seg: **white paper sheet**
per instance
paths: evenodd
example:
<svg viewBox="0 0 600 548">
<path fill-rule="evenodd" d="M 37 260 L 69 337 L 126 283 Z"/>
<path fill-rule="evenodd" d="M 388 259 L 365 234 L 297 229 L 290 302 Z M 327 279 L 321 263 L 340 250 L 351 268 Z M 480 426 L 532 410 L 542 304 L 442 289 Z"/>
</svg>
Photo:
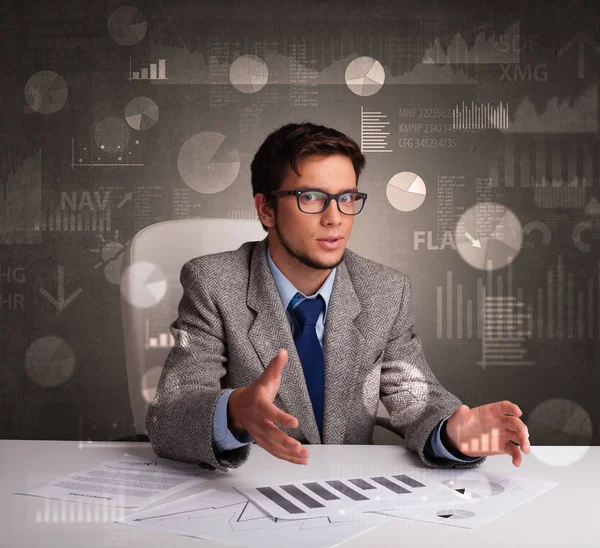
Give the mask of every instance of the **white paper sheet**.
<svg viewBox="0 0 600 548">
<path fill-rule="evenodd" d="M 528 479 L 521 477 L 505 477 L 494 473 L 461 469 L 446 469 L 429 472 L 423 472 L 423 476 L 432 484 L 436 483 L 445 489 L 454 493 L 459 498 L 452 504 L 442 503 L 427 507 L 386 510 L 379 512 L 386 515 L 470 529 L 476 529 L 496 519 L 502 515 L 536 498 L 559 484 L 553 481 Z"/>
<path fill-rule="evenodd" d="M 248 547 L 280 547 L 284 545 L 288 548 L 320 547 L 325 548 L 334 546 L 387 521 L 392 518 L 378 514 L 357 514 L 329 517 L 319 517 L 291 520 L 283 520 L 269 516 L 245 497 L 237 493 L 211 489 L 150 509 L 137 511 L 115 521 L 129 525 L 153 529 L 220 542 L 237 544 Z"/>
<path fill-rule="evenodd" d="M 97 467 L 83 472 L 78 472 L 33 488 L 13 494 L 27 495 L 85 503 L 131 508 L 138 508 L 196 484 L 206 481 L 214 472 L 202 469 L 196 465 L 155 457 L 147 459 L 126 455 L 117 460 L 104 462 Z"/>
<path fill-rule="evenodd" d="M 347 513 L 356 513 L 402 507 L 406 505 L 415 506 L 430 502 L 434 496 L 436 501 L 453 500 L 455 496 L 451 491 L 443 490 L 439 485 L 429 484 L 421 474 L 412 469 L 391 475 L 351 478 L 336 478 L 329 480 L 304 480 L 300 482 L 279 485 L 275 484 L 252 487 L 234 487 L 242 494 L 254 502 L 268 514 L 278 518 L 287 519 L 340 515 Z"/>
</svg>

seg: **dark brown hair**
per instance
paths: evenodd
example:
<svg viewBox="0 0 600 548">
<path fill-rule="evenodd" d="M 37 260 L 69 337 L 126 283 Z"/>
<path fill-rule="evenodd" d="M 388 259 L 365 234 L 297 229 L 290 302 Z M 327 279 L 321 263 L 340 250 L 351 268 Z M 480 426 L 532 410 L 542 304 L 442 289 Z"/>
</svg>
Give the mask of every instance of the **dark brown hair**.
<svg viewBox="0 0 600 548">
<path fill-rule="evenodd" d="M 300 177 L 297 165 L 300 158 L 309 155 L 328 155 L 339 154 L 347 156 L 352 162 L 356 176 L 357 185 L 359 176 L 366 163 L 366 159 L 355 141 L 337 130 L 308 122 L 286 124 L 269 134 L 257 151 L 251 164 L 251 182 L 254 197 L 258 193 L 264 194 L 268 205 L 275 210 L 277 201 L 270 193 L 280 188 L 285 177 L 288 166 Z M 264 230 L 268 231 L 267 227 L 263 224 Z"/>
</svg>

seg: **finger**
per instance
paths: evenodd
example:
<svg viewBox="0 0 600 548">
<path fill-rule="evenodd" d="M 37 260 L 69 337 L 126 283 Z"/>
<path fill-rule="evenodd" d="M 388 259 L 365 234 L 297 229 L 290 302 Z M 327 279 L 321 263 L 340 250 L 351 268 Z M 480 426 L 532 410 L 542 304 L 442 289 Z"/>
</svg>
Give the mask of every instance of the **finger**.
<svg viewBox="0 0 600 548">
<path fill-rule="evenodd" d="M 269 402 L 264 411 L 264 416 L 272 422 L 280 425 L 289 427 L 294 428 L 298 428 L 298 421 L 296 417 L 285 412 L 280 409 L 275 405 L 273 403 Z"/>
<path fill-rule="evenodd" d="M 271 454 L 272 454 L 278 458 L 285 460 L 294 464 L 307 465 L 308 463 L 308 459 L 306 458 L 291 457 L 284 454 L 280 454 L 276 452 L 272 452 Z"/>
<path fill-rule="evenodd" d="M 505 452 L 511 456 L 512 456 L 512 462 L 514 466 L 520 466 L 522 459 L 522 455 L 519 447 L 516 446 L 509 442 L 507 442 L 505 448 Z"/>
<path fill-rule="evenodd" d="M 285 449 L 295 452 L 301 451 L 303 447 L 301 443 L 284 432 L 267 419 L 265 419 L 261 432 L 266 437 L 275 444 L 280 446 Z"/>
<path fill-rule="evenodd" d="M 277 445 L 272 443 L 268 438 L 260 436 L 255 440 L 257 444 L 268 452 L 281 459 L 297 464 L 307 464 L 308 460 L 308 452 L 304 451 L 300 452 L 290 451 Z"/>
<path fill-rule="evenodd" d="M 270 452 L 275 452 L 285 454 L 291 457 L 300 458 L 308 458 L 309 454 L 308 450 L 298 441 L 288 436 L 271 424 L 269 429 L 265 423 L 265 426 L 255 431 L 253 437 L 262 443 L 263 447 Z"/>
<path fill-rule="evenodd" d="M 288 355 L 286 349 L 280 349 L 279 353 L 269 363 L 256 382 L 264 386 L 270 390 L 268 391 L 274 391 L 273 397 L 270 398 L 271 402 L 274 398 L 274 394 L 278 391 L 281 378 L 282 371 L 288 360 Z"/>
<path fill-rule="evenodd" d="M 288 357 L 288 353 L 286 349 L 280 348 L 277 355 L 270 361 L 268 367 L 281 369 L 287 363 Z"/>
<path fill-rule="evenodd" d="M 530 449 L 529 435 L 529 431 L 526 425 L 517 417 L 502 417 L 500 421 L 503 427 L 514 435 L 508 436 L 512 439 L 520 444 L 524 452 L 529 453 Z"/>
<path fill-rule="evenodd" d="M 507 400 L 505 400 L 500 402 L 500 407 L 503 414 L 507 414 L 519 417 L 522 415 L 521 409 L 515 404 Z"/>
</svg>

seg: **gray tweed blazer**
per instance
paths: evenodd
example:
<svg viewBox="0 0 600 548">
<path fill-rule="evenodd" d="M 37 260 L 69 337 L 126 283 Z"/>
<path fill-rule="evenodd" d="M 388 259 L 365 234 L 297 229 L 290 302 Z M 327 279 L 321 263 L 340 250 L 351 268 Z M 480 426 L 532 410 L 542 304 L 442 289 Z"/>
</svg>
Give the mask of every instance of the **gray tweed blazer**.
<svg viewBox="0 0 600 548">
<path fill-rule="evenodd" d="M 237 250 L 206 255 L 192 259 L 182 267 L 180 279 L 184 292 L 178 308 L 178 318 L 169 326 L 175 343 L 166 360 L 155 396 L 148 409 L 146 425 L 152 447 L 158 456 L 189 462 L 201 463 L 222 471 L 239 467 L 248 459 L 252 444 L 216 454 L 212 443 L 212 428 L 215 406 L 224 389 L 246 386 L 258 378 L 281 347 L 288 350 L 289 360 L 282 372 L 280 388 L 273 404 L 299 419 L 299 428 L 280 427 L 284 432 L 303 443 L 318 444 L 372 444 L 373 431 L 380 398 L 390 415 L 391 423 L 403 436 L 409 449 L 416 452 L 426 465 L 433 468 L 470 468 L 481 465 L 485 458 L 472 463 L 429 458 L 424 452 L 425 441 L 439 421 L 461 405 L 461 401 L 441 386 L 426 362 L 419 336 L 413 333 L 414 317 L 410 308 L 411 292 L 410 278 L 403 273 L 360 256 L 347 248 L 337 269 L 327 312 L 324 336 L 325 393 L 323 439 L 319 434 L 295 344 L 267 259 L 267 241 L 245 242 Z"/>
</svg>

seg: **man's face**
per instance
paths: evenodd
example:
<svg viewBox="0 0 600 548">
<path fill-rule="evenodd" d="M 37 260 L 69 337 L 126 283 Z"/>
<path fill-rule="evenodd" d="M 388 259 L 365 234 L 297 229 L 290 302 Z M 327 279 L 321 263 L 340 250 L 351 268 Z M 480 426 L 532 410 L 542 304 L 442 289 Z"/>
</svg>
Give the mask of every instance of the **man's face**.
<svg viewBox="0 0 600 548">
<path fill-rule="evenodd" d="M 332 269 L 340 263 L 353 225 L 354 216 L 341 213 L 335 201 L 331 200 L 326 210 L 316 214 L 308 214 L 299 210 L 296 196 L 291 195 L 277 198 L 277 208 L 275 214 L 275 227 L 276 235 L 287 253 L 309 267 L 317 269 Z M 279 190 L 318 189 L 333 193 L 344 191 L 357 191 L 356 176 L 352 162 L 347 156 L 341 155 L 318 156 L 314 155 L 301 158 L 297 166 L 300 177 L 290 168 Z M 341 239 L 333 249 L 318 240 L 340 235 Z"/>
</svg>

